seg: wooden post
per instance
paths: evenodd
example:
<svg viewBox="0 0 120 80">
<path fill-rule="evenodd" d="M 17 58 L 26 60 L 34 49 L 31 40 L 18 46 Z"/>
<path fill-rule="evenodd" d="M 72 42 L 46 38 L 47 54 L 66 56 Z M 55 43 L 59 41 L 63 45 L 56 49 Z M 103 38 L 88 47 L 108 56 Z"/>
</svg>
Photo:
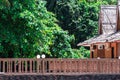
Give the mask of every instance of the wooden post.
<svg viewBox="0 0 120 80">
<path fill-rule="evenodd" d="M 40 63 L 39 59 L 37 59 L 37 73 L 39 73 L 39 63 Z"/>
<path fill-rule="evenodd" d="M 45 62 L 43 58 L 42 60 L 42 72 L 44 75 L 45 71 Z"/>
<path fill-rule="evenodd" d="M 30 65 L 30 73 L 32 73 L 33 72 L 32 67 L 32 60 L 30 58 L 29 63 L 30 61 L 29 67 Z"/>
<path fill-rule="evenodd" d="M 21 60 L 18 60 L 18 65 L 19 71 L 17 72 L 21 73 Z"/>
<path fill-rule="evenodd" d="M 2 69 L 3 67 L 3 72 L 5 72 L 5 61 L 3 59 L 3 66 Z"/>
</svg>

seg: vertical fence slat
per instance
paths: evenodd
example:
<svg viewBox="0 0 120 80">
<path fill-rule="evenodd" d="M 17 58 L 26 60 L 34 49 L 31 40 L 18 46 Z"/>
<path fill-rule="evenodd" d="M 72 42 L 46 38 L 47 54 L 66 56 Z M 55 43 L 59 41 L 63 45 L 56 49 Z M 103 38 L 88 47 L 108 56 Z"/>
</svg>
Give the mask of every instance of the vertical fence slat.
<svg viewBox="0 0 120 80">
<path fill-rule="evenodd" d="M 21 60 L 21 73 L 24 73 L 23 64 L 23 60 Z"/>
<path fill-rule="evenodd" d="M 18 72 L 21 73 L 21 60 L 18 60 Z"/>
<path fill-rule="evenodd" d="M 5 61 L 3 61 L 3 72 L 5 72 Z"/>
<path fill-rule="evenodd" d="M 45 71 L 45 67 L 44 58 L 42 61 L 42 72 L 44 75 Z"/>
<path fill-rule="evenodd" d="M 39 60 L 37 58 L 37 73 L 39 73 Z"/>
<path fill-rule="evenodd" d="M 32 60 L 31 59 L 27 60 L 29 61 L 29 67 L 28 65 L 29 69 L 29 71 L 28 69 L 29 73 L 32 73 Z"/>
<path fill-rule="evenodd" d="M 9 71 L 9 61 L 6 60 L 5 66 L 7 69 L 6 68 L 6 73 L 10 72 Z"/>
<path fill-rule="evenodd" d="M 0 72 L 2 72 L 2 66 L 1 68 L 2 64 L 0 59 Z"/>
<path fill-rule="evenodd" d="M 13 63 L 14 69 L 14 73 L 16 73 L 16 61 L 14 59 Z"/>
</svg>

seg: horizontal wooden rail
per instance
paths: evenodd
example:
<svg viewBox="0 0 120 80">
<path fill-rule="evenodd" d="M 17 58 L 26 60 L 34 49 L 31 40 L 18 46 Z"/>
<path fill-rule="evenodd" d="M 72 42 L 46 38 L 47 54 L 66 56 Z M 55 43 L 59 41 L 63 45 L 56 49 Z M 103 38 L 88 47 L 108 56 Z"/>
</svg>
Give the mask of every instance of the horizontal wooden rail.
<svg viewBox="0 0 120 80">
<path fill-rule="evenodd" d="M 118 59 L 36 59 L 20 58 L 0 58 L 0 72 L 3 73 L 7 73 L 5 74 L 10 73 L 8 74 L 13 73 L 14 74 L 19 73 L 17 74 L 24 73 L 35 73 L 40 74 L 38 73 L 43 74 L 71 74 L 75 73 L 79 74 L 77 73 L 84 74 L 94 74 L 92 73 L 99 74 L 111 74 L 118 73 L 119 75 L 120 71 L 120 60 Z"/>
</svg>

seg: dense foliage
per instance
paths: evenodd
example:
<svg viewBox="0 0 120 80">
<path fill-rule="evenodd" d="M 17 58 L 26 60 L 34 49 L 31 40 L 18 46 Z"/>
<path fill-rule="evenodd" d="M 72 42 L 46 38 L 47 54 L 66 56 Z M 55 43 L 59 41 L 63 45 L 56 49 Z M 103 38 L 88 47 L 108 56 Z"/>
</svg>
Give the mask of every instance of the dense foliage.
<svg viewBox="0 0 120 80">
<path fill-rule="evenodd" d="M 0 51 L 1 56 L 0 57 L 33 57 L 37 55 L 38 54 L 43 54 L 43 53 L 49 56 L 53 56 L 53 52 L 54 53 L 58 54 L 62 52 L 62 53 L 66 52 L 66 56 L 71 55 L 72 52 L 70 43 L 73 39 L 73 37 L 68 35 L 68 33 L 62 30 L 56 23 L 57 21 L 53 13 L 47 11 L 44 5 L 45 5 L 45 2 L 37 0 L 23 0 L 25 1 L 19 0 L 11 0 L 1 7 L 0 12 Z M 56 46 L 54 46 L 57 50 L 59 47 L 59 51 L 56 51 L 53 47 L 54 44 Z M 58 55 L 54 57 L 62 57 Z M 65 44 L 64 45 L 64 46 L 61 45 Z M 52 51 L 52 55 L 51 53 Z M 69 55 L 68 53 L 69 51 Z M 66 50 L 63 50 L 64 49 Z"/>
<path fill-rule="evenodd" d="M 46 5 L 48 10 L 51 11 L 57 15 L 57 20 L 58 18 L 59 22 L 58 24 L 63 28 L 61 29 L 68 30 L 70 34 L 74 34 L 75 38 L 75 42 L 73 46 L 75 49 L 78 42 L 81 42 L 95 35 L 96 33 L 97 35 L 98 21 L 98 15 L 101 3 L 102 4 L 109 4 L 107 3 L 111 4 L 115 3 L 116 0 L 107 0 L 109 1 L 105 0 L 103 1 L 101 0 L 47 0 L 47 5 Z"/>
<path fill-rule="evenodd" d="M 115 0 L 94 1 L 80 0 L 45 0 L 0 0 L 0 57 L 34 57 L 38 54 L 46 54 L 47 57 L 66 58 L 80 58 L 88 57 L 89 55 L 89 51 L 82 47 L 79 49 L 74 49 L 72 48 L 76 48 L 77 43 L 89 38 L 97 34 L 98 18 L 99 6 L 102 4 L 115 4 Z M 46 2 L 46 1 L 47 1 L 47 5 Z"/>
</svg>

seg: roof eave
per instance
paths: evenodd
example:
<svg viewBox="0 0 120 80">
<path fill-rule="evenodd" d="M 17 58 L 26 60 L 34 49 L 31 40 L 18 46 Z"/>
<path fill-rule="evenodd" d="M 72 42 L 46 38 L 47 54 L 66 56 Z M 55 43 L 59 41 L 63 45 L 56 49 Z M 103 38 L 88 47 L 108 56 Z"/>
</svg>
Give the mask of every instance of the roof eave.
<svg viewBox="0 0 120 80">
<path fill-rule="evenodd" d="M 89 44 L 84 44 L 80 43 L 76 45 L 78 46 L 82 46 L 89 47 L 91 45 Z"/>
</svg>

